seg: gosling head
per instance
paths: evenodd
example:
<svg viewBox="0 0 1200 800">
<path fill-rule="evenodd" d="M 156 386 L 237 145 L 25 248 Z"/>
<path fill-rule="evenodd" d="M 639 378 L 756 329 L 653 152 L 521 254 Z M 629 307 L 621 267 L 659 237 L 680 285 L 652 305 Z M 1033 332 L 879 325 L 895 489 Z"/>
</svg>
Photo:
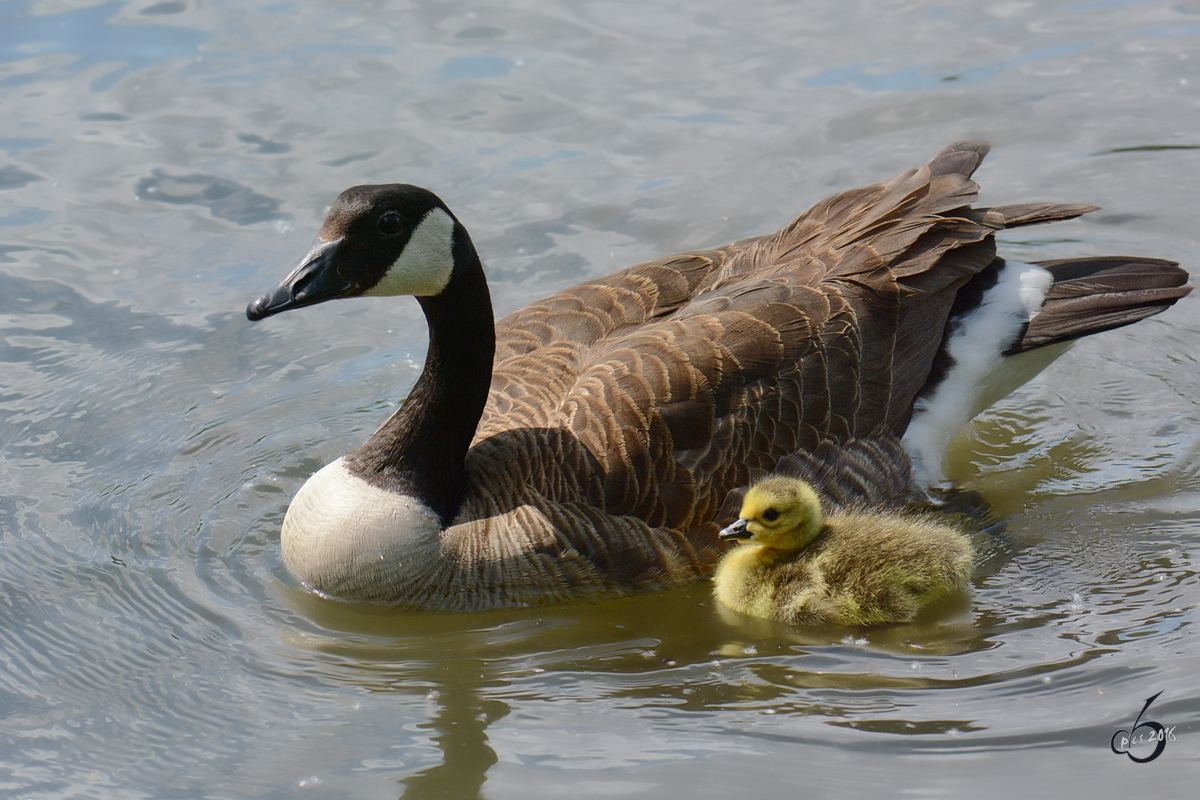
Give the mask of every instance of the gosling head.
<svg viewBox="0 0 1200 800">
<path fill-rule="evenodd" d="M 749 488 L 745 494 L 738 520 L 721 531 L 718 536 L 724 540 L 745 540 L 750 543 L 785 552 L 796 552 L 808 544 L 820 533 L 824 520 L 819 498 L 811 486 L 802 480 L 780 476 L 771 476 L 760 481 Z"/>
</svg>

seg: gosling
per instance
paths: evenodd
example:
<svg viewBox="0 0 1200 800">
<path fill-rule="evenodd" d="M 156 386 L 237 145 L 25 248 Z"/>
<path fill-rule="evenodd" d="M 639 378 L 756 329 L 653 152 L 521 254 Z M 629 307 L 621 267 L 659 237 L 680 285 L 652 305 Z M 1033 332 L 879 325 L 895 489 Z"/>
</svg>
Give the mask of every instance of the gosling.
<svg viewBox="0 0 1200 800">
<path fill-rule="evenodd" d="M 803 480 L 772 475 L 747 490 L 738 520 L 719 533 L 722 540 L 743 540 L 747 543 L 725 554 L 714 575 L 716 600 L 739 612 L 796 625 L 872 625 L 912 621 L 923 607 L 947 595 L 967 589 L 975 550 L 965 532 L 922 515 L 895 511 L 841 510 L 824 515 L 816 491 Z"/>
</svg>

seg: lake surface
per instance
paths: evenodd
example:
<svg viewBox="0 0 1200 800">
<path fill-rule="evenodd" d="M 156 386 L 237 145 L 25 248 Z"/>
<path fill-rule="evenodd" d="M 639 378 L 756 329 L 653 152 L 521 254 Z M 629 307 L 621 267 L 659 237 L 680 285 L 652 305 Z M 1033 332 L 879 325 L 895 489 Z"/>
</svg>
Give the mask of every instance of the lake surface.
<svg viewBox="0 0 1200 800">
<path fill-rule="evenodd" d="M 352 183 L 407 181 L 437 190 L 475 236 L 501 315 L 558 289 L 645 259 L 772 231 L 826 194 L 889 178 L 961 138 L 988 138 L 995 150 L 977 175 L 987 204 L 1036 200 L 1097 203 L 1105 209 L 1076 222 L 1016 232 L 1004 247 L 1020 259 L 1123 253 L 1166 257 L 1200 270 L 1195 204 L 1200 178 L 1200 1 L 1175 2 L 768 2 L 302 2 L 5 0 L 0 17 L 0 796 L 17 798 L 468 797 L 830 797 L 1191 796 L 1200 773 L 1200 649 L 1196 637 L 1200 540 L 1200 296 L 1152 320 L 1081 343 L 1041 378 L 986 413 L 953 447 L 951 476 L 989 499 L 1008 528 L 984 553 L 971 599 L 910 626 L 825 634 L 740 618 L 715 607 L 707 586 L 567 606 L 471 614 L 423 614 L 348 607 L 306 594 L 281 564 L 278 529 L 289 499 L 309 474 L 364 439 L 410 389 L 424 356 L 425 323 L 411 298 L 334 302 L 251 325 L 243 309 L 301 257 L 334 196 Z M 1141 719 L 1161 722 L 1175 737 L 1153 763 L 1135 764 L 1109 744 L 1161 692 Z"/>
</svg>

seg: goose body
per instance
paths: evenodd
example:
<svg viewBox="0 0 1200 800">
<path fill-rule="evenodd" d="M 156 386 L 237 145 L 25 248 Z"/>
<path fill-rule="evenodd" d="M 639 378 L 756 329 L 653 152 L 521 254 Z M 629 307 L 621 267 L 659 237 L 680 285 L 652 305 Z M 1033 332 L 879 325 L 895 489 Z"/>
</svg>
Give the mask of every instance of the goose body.
<svg viewBox="0 0 1200 800">
<path fill-rule="evenodd" d="M 475 608 L 543 602 L 591 591 L 630 591 L 680 583 L 708 574 L 722 553 L 716 533 L 737 509 L 735 492 L 791 456 L 815 452 L 824 442 L 909 436 L 898 459 L 912 458 L 917 489 L 939 482 L 945 443 L 980 407 L 1027 379 L 1074 339 L 1158 313 L 1188 292 L 1185 273 L 1170 262 L 1138 258 L 1085 258 L 1031 265 L 1009 265 L 996 256 L 993 234 L 1002 228 L 1072 218 L 1091 206 L 1040 204 L 971 209 L 978 187 L 969 179 L 988 147 L 969 141 L 949 147 L 928 164 L 885 183 L 828 198 L 775 234 L 648 262 L 553 295 L 494 323 L 482 265 L 466 230 L 439 197 L 410 185 L 358 186 L 338 196 L 309 254 L 281 284 L 246 309 L 252 320 L 337 297 L 414 294 L 429 324 L 430 342 L 423 372 L 405 402 L 365 443 L 318 472 L 299 491 L 288 510 L 281 534 L 284 560 L 304 584 L 321 593 L 346 599 L 440 608 Z M 970 332 L 980 325 L 989 331 L 982 346 Z"/>
<path fill-rule="evenodd" d="M 742 613 L 797 625 L 869 625 L 912 621 L 924 606 L 968 587 L 974 552 L 968 536 L 959 529 L 926 516 L 889 509 L 841 509 L 825 514 L 815 489 L 803 480 L 774 474 L 753 485 L 745 494 L 738 520 L 720 532 L 720 538 L 746 542 L 723 557 L 714 574 L 714 594 L 721 603 Z"/>
</svg>

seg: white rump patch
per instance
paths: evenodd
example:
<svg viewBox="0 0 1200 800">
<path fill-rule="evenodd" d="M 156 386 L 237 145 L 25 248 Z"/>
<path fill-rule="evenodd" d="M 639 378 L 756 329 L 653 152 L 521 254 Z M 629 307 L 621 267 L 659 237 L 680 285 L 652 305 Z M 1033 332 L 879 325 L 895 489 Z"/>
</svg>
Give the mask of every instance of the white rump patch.
<svg viewBox="0 0 1200 800">
<path fill-rule="evenodd" d="M 431 296 L 439 294 L 449 282 L 454 267 L 453 244 L 454 219 L 441 208 L 434 208 L 426 214 L 413 232 L 405 248 L 376 285 L 364 293 L 365 296 L 387 296 L 400 295 Z"/>
<path fill-rule="evenodd" d="M 930 396 L 917 400 L 912 419 L 902 441 L 913 462 L 913 479 L 918 486 L 927 487 L 946 484 L 942 466 L 950 442 L 974 416 L 1036 375 L 1069 347 L 1069 343 L 1040 348 L 1015 356 L 1006 357 L 1001 354 L 1015 342 L 1025 324 L 1039 312 L 1053 280 L 1049 271 L 1035 265 L 1009 261 L 1001 272 L 997 283 L 985 293 L 980 306 L 960 319 L 946 346 L 953 363 L 945 376 Z"/>
</svg>

